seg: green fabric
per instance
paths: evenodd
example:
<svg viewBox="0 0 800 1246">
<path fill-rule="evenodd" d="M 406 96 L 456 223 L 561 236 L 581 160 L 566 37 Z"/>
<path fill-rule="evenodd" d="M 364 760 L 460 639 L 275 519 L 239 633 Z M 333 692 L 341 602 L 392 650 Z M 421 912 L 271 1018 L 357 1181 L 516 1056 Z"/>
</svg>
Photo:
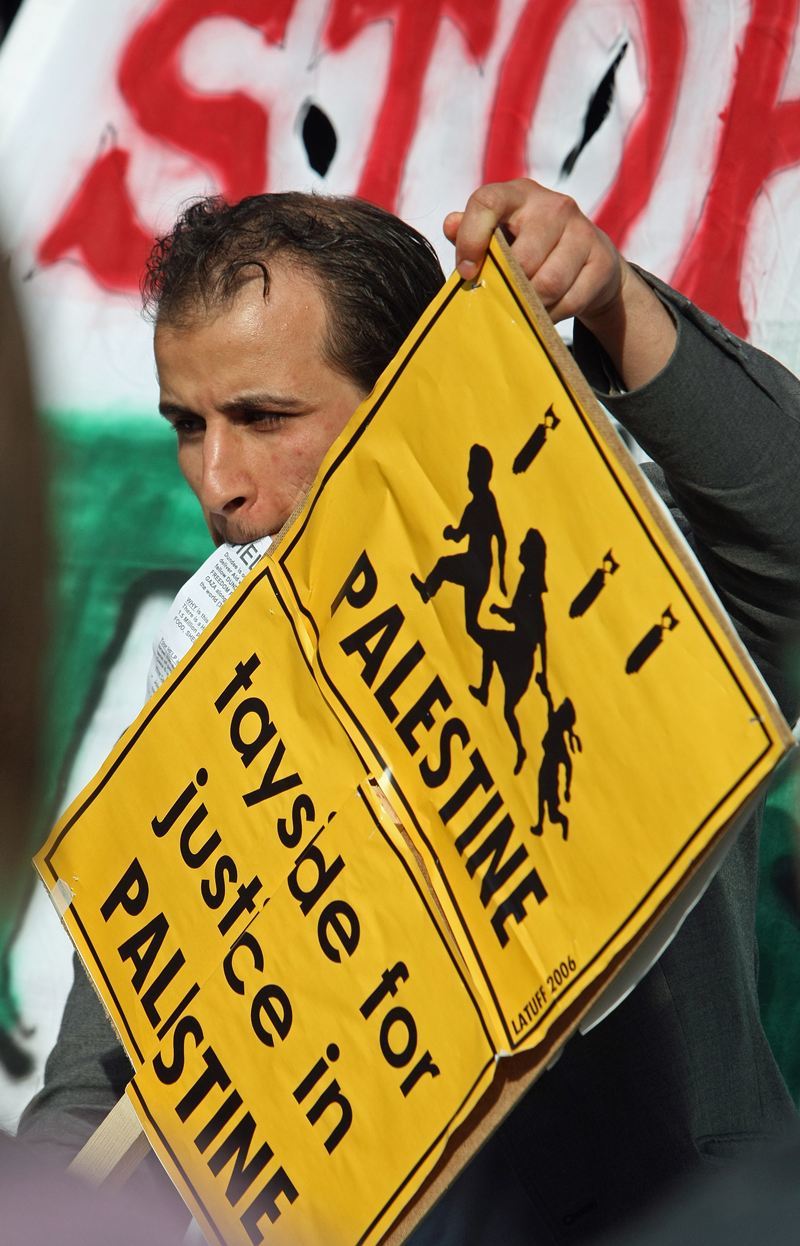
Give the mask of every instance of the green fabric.
<svg viewBox="0 0 800 1246">
<path fill-rule="evenodd" d="M 172 593 L 207 556 L 212 546 L 198 507 L 176 468 L 173 432 L 158 417 L 110 412 L 99 415 L 55 410 L 43 416 L 49 464 L 52 541 L 49 577 L 52 588 L 50 643 L 46 662 L 43 764 L 39 813 L 31 838 L 31 852 L 40 845 L 58 809 L 70 759 L 114 653 L 115 638 L 123 639 L 127 621 L 139 598 L 158 588 Z M 20 903 L 13 911 L 0 915 L 0 1033 L 14 1025 L 18 1002 L 4 953 L 13 935 L 22 905 L 30 892 L 30 882 L 20 888 Z"/>
<path fill-rule="evenodd" d="M 50 816 L 56 785 L 88 692 L 120 624 L 121 611 L 134 586 L 155 573 L 171 572 L 174 581 L 187 577 L 208 555 L 212 546 L 196 502 L 183 481 L 175 463 L 174 435 L 164 422 L 154 417 L 109 415 L 98 418 L 79 413 L 55 412 L 46 418 L 51 474 L 51 508 L 55 547 L 56 574 L 48 668 L 45 755 L 48 764 L 43 787 L 44 813 Z"/>
</svg>

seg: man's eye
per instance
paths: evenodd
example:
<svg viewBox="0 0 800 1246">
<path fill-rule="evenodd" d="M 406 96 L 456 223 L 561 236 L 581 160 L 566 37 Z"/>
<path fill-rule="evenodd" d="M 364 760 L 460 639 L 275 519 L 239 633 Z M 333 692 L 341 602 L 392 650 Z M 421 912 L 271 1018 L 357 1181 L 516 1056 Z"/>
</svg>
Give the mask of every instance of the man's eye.
<svg viewBox="0 0 800 1246">
<path fill-rule="evenodd" d="M 283 413 L 259 411 L 253 411 L 245 413 L 244 422 L 251 426 L 268 431 L 278 428 L 288 421 L 289 417 Z"/>
<path fill-rule="evenodd" d="M 202 431 L 202 421 L 189 417 L 176 417 L 171 421 L 174 431 L 179 435 L 186 435 L 197 432 Z"/>
</svg>

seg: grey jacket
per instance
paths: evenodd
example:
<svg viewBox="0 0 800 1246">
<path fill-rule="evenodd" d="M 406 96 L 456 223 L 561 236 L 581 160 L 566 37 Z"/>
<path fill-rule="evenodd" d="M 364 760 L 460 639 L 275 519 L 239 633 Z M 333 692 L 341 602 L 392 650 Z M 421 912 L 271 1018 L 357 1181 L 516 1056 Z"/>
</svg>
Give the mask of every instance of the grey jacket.
<svg viewBox="0 0 800 1246">
<path fill-rule="evenodd" d="M 758 1013 L 754 924 L 760 815 L 754 817 L 741 834 L 703 898 L 661 959 L 623 1004 L 596 1029 L 568 1043 L 557 1065 L 536 1083 L 412 1237 L 415 1246 L 483 1246 L 582 1242 L 649 1206 L 679 1177 L 715 1165 L 792 1126 L 795 1111 L 767 1044 Z M 576 324 L 575 356 L 603 401 L 663 470 L 662 487 L 677 505 L 701 562 L 790 721 L 797 717 L 798 704 L 789 670 L 800 608 L 800 384 L 781 365 L 740 341 L 669 288 L 648 277 L 676 317 L 679 341 L 671 361 L 653 381 L 633 394 L 610 394 L 608 369 L 593 340 Z M 72 1152 L 83 1142 L 119 1095 L 131 1069 L 79 967 L 57 1044 L 48 1062 L 45 1087 L 25 1112 L 20 1131 L 27 1138 Z"/>
</svg>

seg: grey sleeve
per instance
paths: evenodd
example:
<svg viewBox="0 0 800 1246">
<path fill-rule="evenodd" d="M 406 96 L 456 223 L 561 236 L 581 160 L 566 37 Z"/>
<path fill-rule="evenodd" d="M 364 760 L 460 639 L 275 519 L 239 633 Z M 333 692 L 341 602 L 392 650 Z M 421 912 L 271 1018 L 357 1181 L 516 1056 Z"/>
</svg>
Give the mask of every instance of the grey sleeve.
<svg viewBox="0 0 800 1246">
<path fill-rule="evenodd" d="M 609 362 L 593 338 L 577 321 L 575 327 L 575 357 L 600 399 L 663 470 L 671 495 L 686 519 L 696 553 L 736 627 L 790 722 L 797 719 L 800 655 L 800 383 L 780 363 L 737 338 L 679 294 L 647 274 L 642 274 L 673 313 L 679 335 L 672 358 L 656 377 L 640 389 L 626 393 L 613 392 L 614 377 Z"/>
<path fill-rule="evenodd" d="M 44 1086 L 27 1107 L 21 1119 L 18 1132 L 25 1141 L 46 1147 L 55 1159 L 60 1152 L 64 1165 L 69 1162 L 120 1098 L 132 1073 L 132 1067 L 77 956 L 74 956 L 74 983 L 67 1000 L 57 1041 L 47 1061 Z"/>
</svg>

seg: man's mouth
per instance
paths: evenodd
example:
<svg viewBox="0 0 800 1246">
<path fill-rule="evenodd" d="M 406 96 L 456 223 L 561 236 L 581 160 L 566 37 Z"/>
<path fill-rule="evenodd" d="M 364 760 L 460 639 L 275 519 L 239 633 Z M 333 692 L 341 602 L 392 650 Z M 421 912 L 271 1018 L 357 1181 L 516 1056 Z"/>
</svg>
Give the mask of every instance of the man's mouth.
<svg viewBox="0 0 800 1246">
<path fill-rule="evenodd" d="M 218 547 L 224 544 L 241 545 L 255 541 L 267 536 L 274 536 L 276 529 L 266 529 L 246 526 L 226 521 L 224 518 L 215 518 L 209 521 L 210 532 L 215 546 Z"/>
</svg>

